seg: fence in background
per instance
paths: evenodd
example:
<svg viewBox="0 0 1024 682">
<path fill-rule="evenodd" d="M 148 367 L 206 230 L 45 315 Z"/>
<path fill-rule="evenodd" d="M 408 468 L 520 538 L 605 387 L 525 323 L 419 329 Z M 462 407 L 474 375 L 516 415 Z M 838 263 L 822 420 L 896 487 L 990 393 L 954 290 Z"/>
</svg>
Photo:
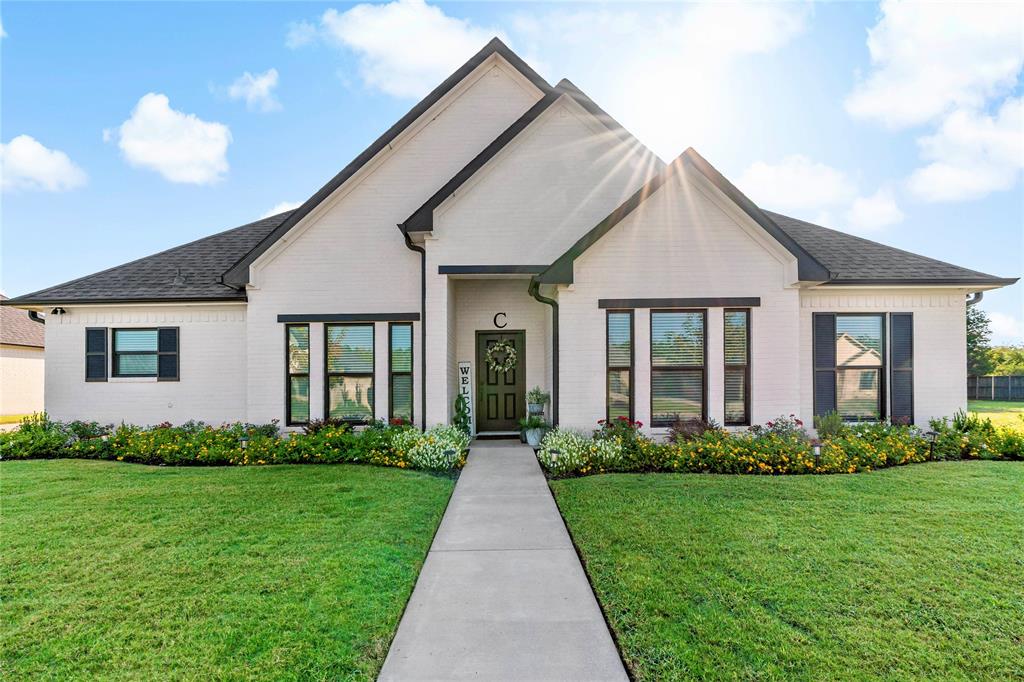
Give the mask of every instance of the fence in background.
<svg viewBox="0 0 1024 682">
<path fill-rule="evenodd" d="M 986 400 L 1017 401 L 1024 400 L 1024 375 L 1015 375 L 1011 376 L 968 376 L 967 389 L 968 399 L 975 400 Z"/>
</svg>

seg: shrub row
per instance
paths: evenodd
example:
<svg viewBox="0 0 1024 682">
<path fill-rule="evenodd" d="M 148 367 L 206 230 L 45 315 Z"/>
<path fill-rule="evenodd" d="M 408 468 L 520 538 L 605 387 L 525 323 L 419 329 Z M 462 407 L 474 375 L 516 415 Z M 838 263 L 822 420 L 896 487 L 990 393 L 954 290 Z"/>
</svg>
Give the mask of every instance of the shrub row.
<svg viewBox="0 0 1024 682">
<path fill-rule="evenodd" d="M 112 460 L 161 465 L 258 465 L 292 463 L 363 463 L 404 468 L 444 471 L 460 468 L 464 463 L 470 438 L 454 427 L 436 427 L 424 433 L 410 426 L 376 423 L 357 431 L 344 424 L 329 424 L 285 437 L 280 435 L 277 425 L 228 424 L 216 427 L 199 422 L 191 422 L 178 426 L 166 424 L 145 428 L 125 424 L 115 428 L 92 422 L 56 422 L 40 414 L 24 421 L 18 430 L 0 435 L 0 459 L 57 458 L 62 457 Z"/>
<path fill-rule="evenodd" d="M 742 432 L 727 432 L 713 425 L 690 429 L 675 428 L 668 442 L 657 443 L 639 432 L 640 423 L 621 418 L 610 424 L 604 423 L 591 435 L 560 429 L 553 430 L 546 435 L 538 452 L 538 459 L 549 475 L 559 477 L 611 472 L 689 472 L 735 474 L 827 474 L 865 472 L 874 469 L 924 461 L 973 458 L 988 459 L 1024 459 L 1024 430 L 994 427 L 991 422 L 958 416 L 955 420 L 935 420 L 927 433 L 913 427 L 884 423 L 845 425 L 834 428 L 827 438 L 812 441 L 798 419 L 783 417 Z"/>
</svg>

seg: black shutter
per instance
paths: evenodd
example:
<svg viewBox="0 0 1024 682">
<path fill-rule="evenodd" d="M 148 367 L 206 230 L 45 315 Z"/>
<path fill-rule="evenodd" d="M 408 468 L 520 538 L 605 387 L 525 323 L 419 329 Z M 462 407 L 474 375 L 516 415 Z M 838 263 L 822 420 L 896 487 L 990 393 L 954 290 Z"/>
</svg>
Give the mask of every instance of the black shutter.
<svg viewBox="0 0 1024 682">
<path fill-rule="evenodd" d="M 158 328 L 158 381 L 175 381 L 179 379 L 178 344 L 178 327 Z"/>
<path fill-rule="evenodd" d="M 86 347 L 85 360 L 86 370 L 85 381 L 107 381 L 107 328 L 86 328 Z"/>
<path fill-rule="evenodd" d="M 836 347 L 835 314 L 815 313 L 813 317 L 813 346 L 814 380 L 814 415 L 819 416 L 836 411 Z"/>
<path fill-rule="evenodd" d="M 913 404 L 913 315 L 909 313 L 895 313 L 890 315 L 891 343 L 891 384 L 890 393 L 892 422 L 912 424 L 914 419 Z"/>
</svg>

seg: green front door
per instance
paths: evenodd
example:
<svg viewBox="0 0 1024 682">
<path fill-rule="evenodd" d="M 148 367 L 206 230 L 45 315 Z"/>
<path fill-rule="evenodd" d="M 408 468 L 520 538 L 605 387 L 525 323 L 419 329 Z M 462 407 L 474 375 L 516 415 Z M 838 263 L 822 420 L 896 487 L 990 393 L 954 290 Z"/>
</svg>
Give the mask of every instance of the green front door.
<svg viewBox="0 0 1024 682">
<path fill-rule="evenodd" d="M 510 331 L 508 332 L 477 332 L 477 395 L 476 426 L 477 432 L 519 431 L 518 422 L 525 412 L 525 331 Z M 515 350 L 517 360 L 514 368 L 505 372 L 491 370 L 488 366 L 486 355 L 489 348 L 500 341 L 509 342 Z"/>
</svg>

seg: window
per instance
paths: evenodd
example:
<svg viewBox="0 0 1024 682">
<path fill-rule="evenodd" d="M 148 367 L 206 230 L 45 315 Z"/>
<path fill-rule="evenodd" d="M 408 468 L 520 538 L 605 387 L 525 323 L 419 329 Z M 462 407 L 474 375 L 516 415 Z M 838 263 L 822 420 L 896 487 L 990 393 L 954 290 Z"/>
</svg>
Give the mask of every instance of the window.
<svg viewBox="0 0 1024 682">
<path fill-rule="evenodd" d="M 413 329 L 411 324 L 405 323 L 390 323 L 389 328 L 389 382 L 390 386 L 389 417 L 393 419 L 402 419 L 412 423 L 413 415 Z"/>
<path fill-rule="evenodd" d="M 651 311 L 651 410 L 653 426 L 668 426 L 678 419 L 702 419 L 706 417 L 705 400 L 705 337 L 706 315 L 705 311 Z"/>
<path fill-rule="evenodd" d="M 750 310 L 724 310 L 724 362 L 725 424 L 730 425 L 748 425 L 750 421 L 750 329 Z"/>
<path fill-rule="evenodd" d="M 178 328 L 167 327 L 150 329 L 113 329 L 113 362 L 112 377 L 155 377 L 161 381 L 174 381 L 179 379 L 178 354 Z"/>
<path fill-rule="evenodd" d="M 607 311 L 607 344 L 606 353 L 607 375 L 606 392 L 607 420 L 623 417 L 633 420 L 632 380 L 633 360 L 633 311 Z"/>
<path fill-rule="evenodd" d="M 374 413 L 374 324 L 334 324 L 325 326 L 326 334 L 326 381 L 325 385 L 327 417 L 358 423 L 372 421 Z"/>
<path fill-rule="evenodd" d="M 86 373 L 85 378 L 87 382 L 94 382 L 107 381 L 107 328 L 86 328 L 86 351 L 85 355 Z"/>
<path fill-rule="evenodd" d="M 309 324 L 290 324 L 285 327 L 286 331 L 287 355 L 287 370 L 286 425 L 306 424 L 309 420 L 309 405 L 310 385 L 309 370 L 310 366 L 309 347 Z"/>
<path fill-rule="evenodd" d="M 882 380 L 884 368 L 884 323 L 882 315 L 836 315 L 836 410 L 845 420 L 870 420 L 880 418 L 884 412 L 882 402 Z"/>
</svg>

